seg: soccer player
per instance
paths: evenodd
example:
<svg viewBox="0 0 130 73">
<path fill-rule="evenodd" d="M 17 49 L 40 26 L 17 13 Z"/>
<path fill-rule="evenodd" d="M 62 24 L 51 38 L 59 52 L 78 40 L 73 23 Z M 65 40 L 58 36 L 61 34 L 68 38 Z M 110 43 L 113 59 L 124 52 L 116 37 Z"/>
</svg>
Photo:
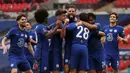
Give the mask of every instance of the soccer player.
<svg viewBox="0 0 130 73">
<path fill-rule="evenodd" d="M 91 37 L 89 39 L 88 43 L 88 47 L 89 61 L 89 68 L 88 73 L 95 73 L 95 69 L 96 71 L 96 73 L 103 73 L 103 69 L 104 70 L 106 65 L 105 64 L 104 50 L 100 40 L 103 35 L 104 37 L 105 33 L 101 32 L 102 28 L 101 29 L 101 24 L 97 23 L 95 23 L 96 17 L 96 15 L 92 13 L 88 13 L 88 22 L 93 25 L 96 25 L 97 26 L 97 30 L 91 30 Z"/>
<path fill-rule="evenodd" d="M 87 43 L 90 35 L 90 32 L 88 28 L 81 24 L 79 26 L 78 24 L 74 22 L 74 23 L 69 24 L 66 26 L 66 30 L 71 30 L 73 31 L 73 35 L 72 46 L 71 51 L 70 66 L 71 70 L 69 71 L 72 73 L 77 73 L 78 70 L 79 72 L 80 73 L 86 73 L 86 69 L 87 71 L 89 67 L 88 66 L 88 49 L 87 45 L 88 47 Z M 87 14 L 85 13 L 81 13 L 79 16 L 80 20 L 85 21 L 87 21 L 86 17 L 87 19 Z"/>
<path fill-rule="evenodd" d="M 53 36 L 51 39 L 51 46 L 50 44 L 51 51 L 50 56 L 51 54 L 52 61 L 51 59 L 52 65 L 52 67 L 53 73 L 61 73 L 59 72 L 63 70 L 62 61 L 62 38 L 60 36 L 61 30 L 64 25 L 63 22 L 65 20 L 66 16 L 66 11 L 61 9 L 58 9 L 55 14 L 55 15 L 57 18 L 56 22 L 54 24 L 53 22 L 52 29 L 53 31 L 56 26 L 57 22 L 57 21 L 61 21 L 61 26 L 57 29 L 57 33 L 54 35 Z"/>
<path fill-rule="evenodd" d="M 35 15 L 34 16 L 38 24 L 36 27 L 37 37 L 38 35 L 38 40 L 36 52 L 36 56 L 38 63 L 38 65 L 39 73 L 49 73 L 49 45 L 48 38 L 50 38 L 54 35 L 56 31 L 59 27 L 61 25 L 59 20 L 58 24 L 56 24 L 56 27 L 52 30 L 47 30 L 47 25 L 46 27 L 47 22 L 47 18 L 49 14 L 48 13 L 46 9 L 38 9 L 35 13 Z"/>
<path fill-rule="evenodd" d="M 65 45 L 64 50 L 65 48 L 64 53 L 65 51 L 64 56 L 64 73 L 69 73 L 69 69 L 70 57 L 71 49 L 72 43 L 72 39 L 73 35 L 71 34 L 73 34 L 71 30 L 67 30 L 66 32 L 65 39 Z M 76 7 L 74 5 L 70 5 L 67 10 L 67 18 L 69 19 L 69 23 L 76 22 L 77 21 L 76 14 Z M 65 29 L 65 25 L 64 28 L 62 29 Z M 62 38 L 64 37 L 63 35 Z M 65 22 L 64 24 L 66 24 Z M 68 22 L 67 21 L 67 23 L 68 23 Z M 63 33 L 62 32 L 62 34 L 63 34 Z"/>
<path fill-rule="evenodd" d="M 118 40 L 124 41 L 122 42 L 127 43 L 128 42 L 126 38 L 124 36 L 124 30 L 122 26 L 117 25 L 118 17 L 116 13 L 114 12 L 110 14 L 110 19 L 109 17 L 110 24 L 105 26 L 104 27 L 103 29 L 106 36 L 105 37 L 104 47 L 106 56 L 106 62 L 107 66 L 110 66 L 110 63 L 114 71 L 114 73 L 118 73 L 119 65 L 120 61 L 119 63 L 119 55 Z"/>
<path fill-rule="evenodd" d="M 20 14 L 19 16 L 18 14 L 16 21 L 17 19 L 18 25 L 15 27 L 11 28 L 4 38 L 3 37 L 2 43 L 3 51 L 4 55 L 7 51 L 8 50 L 6 44 L 5 46 L 5 42 L 9 39 L 10 39 L 10 43 L 9 56 L 9 60 L 11 69 L 11 73 L 17 73 L 18 71 L 18 69 L 23 72 L 26 73 L 33 73 L 31 69 L 30 65 L 27 60 L 24 54 L 24 50 L 25 46 L 24 48 L 25 43 L 27 43 L 29 51 L 30 51 L 33 56 L 34 56 L 34 52 L 30 42 L 29 35 L 29 33 L 24 30 L 26 29 L 23 29 L 27 26 L 25 25 L 27 21 L 27 20 L 26 16 L 24 14 Z"/>
<path fill-rule="evenodd" d="M 37 47 L 35 47 L 37 42 L 36 39 L 36 32 L 32 30 L 31 31 L 32 26 L 28 21 L 26 24 L 26 29 L 29 33 L 30 42 L 31 42 L 34 52 L 36 48 Z M 32 55 L 27 48 L 28 48 L 26 44 L 25 47 L 24 51 L 26 58 L 30 64 L 32 70 L 34 63 L 35 59 L 34 61 L 34 56 L 32 56 Z"/>
</svg>

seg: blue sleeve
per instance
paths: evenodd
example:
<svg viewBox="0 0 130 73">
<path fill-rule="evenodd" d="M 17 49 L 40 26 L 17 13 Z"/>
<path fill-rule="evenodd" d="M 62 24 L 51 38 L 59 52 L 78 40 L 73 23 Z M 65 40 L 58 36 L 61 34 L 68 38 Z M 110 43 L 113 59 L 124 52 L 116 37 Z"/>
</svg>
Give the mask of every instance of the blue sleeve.
<svg viewBox="0 0 130 73">
<path fill-rule="evenodd" d="M 91 35 L 96 36 L 98 35 L 99 31 L 91 31 Z"/>
<path fill-rule="evenodd" d="M 39 31 L 40 34 L 45 35 L 49 32 L 47 29 L 47 27 L 41 27 Z"/>
<path fill-rule="evenodd" d="M 27 38 L 26 42 L 30 42 L 30 33 L 29 32 L 25 32 L 27 33 Z"/>
<path fill-rule="evenodd" d="M 14 31 L 13 27 L 12 29 L 10 29 L 6 35 L 6 38 L 9 39 L 10 39 L 14 32 Z"/>
<path fill-rule="evenodd" d="M 64 24 L 61 24 L 60 28 L 62 29 L 64 26 Z"/>
<path fill-rule="evenodd" d="M 31 31 L 30 38 L 31 39 L 35 40 L 35 32 L 33 31 Z"/>
<path fill-rule="evenodd" d="M 72 24 L 68 24 L 66 27 L 66 30 L 72 30 L 76 28 L 76 23 L 70 23 Z"/>
<path fill-rule="evenodd" d="M 121 26 L 119 36 L 123 38 L 124 36 L 125 38 L 124 30 L 123 26 L 122 28 Z"/>
<path fill-rule="evenodd" d="M 102 30 L 101 25 L 100 23 L 96 23 L 97 26 L 99 31 L 101 31 Z"/>
<path fill-rule="evenodd" d="M 52 30 L 55 28 L 56 24 L 55 22 L 52 26 Z"/>
</svg>

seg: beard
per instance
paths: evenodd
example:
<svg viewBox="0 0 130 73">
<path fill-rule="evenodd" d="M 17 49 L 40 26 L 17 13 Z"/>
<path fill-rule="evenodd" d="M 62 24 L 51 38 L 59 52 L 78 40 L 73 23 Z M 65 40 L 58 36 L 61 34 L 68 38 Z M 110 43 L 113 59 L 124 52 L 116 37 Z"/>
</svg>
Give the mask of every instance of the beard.
<svg viewBox="0 0 130 73">
<path fill-rule="evenodd" d="M 19 25 L 23 28 L 27 26 L 23 23 Z"/>
<path fill-rule="evenodd" d="M 75 22 L 75 17 L 77 16 L 72 15 L 68 15 L 69 23 Z"/>
</svg>

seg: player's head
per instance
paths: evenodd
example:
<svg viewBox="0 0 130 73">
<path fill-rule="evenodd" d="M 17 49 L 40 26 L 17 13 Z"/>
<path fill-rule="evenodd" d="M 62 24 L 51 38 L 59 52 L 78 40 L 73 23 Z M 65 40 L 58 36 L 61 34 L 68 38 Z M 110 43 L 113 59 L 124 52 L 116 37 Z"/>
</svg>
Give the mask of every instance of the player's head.
<svg viewBox="0 0 130 73">
<path fill-rule="evenodd" d="M 117 13 L 113 12 L 111 13 L 110 14 L 110 19 L 109 17 L 110 23 L 116 23 L 118 21 L 118 17 Z"/>
<path fill-rule="evenodd" d="M 64 21 L 66 19 L 66 15 L 67 11 L 60 9 L 58 9 L 55 14 L 55 16 L 56 16 L 58 20 L 60 20 Z"/>
<path fill-rule="evenodd" d="M 80 13 L 79 15 L 79 19 L 82 21 L 88 22 L 88 18 L 87 20 L 88 16 L 87 13 Z"/>
<path fill-rule="evenodd" d="M 92 24 L 96 23 L 95 22 L 96 16 L 94 13 L 88 13 L 87 16 L 88 14 L 88 18 L 87 18 L 89 23 Z"/>
<path fill-rule="evenodd" d="M 47 10 L 43 8 L 41 9 L 39 9 L 35 12 L 34 17 L 38 24 L 39 24 L 47 23 L 47 19 L 48 15 L 49 15 Z M 47 24 L 43 24 L 45 25 Z"/>
<path fill-rule="evenodd" d="M 31 23 L 27 22 L 26 24 L 26 28 L 27 30 L 31 30 L 31 27 L 32 29 Z"/>
<path fill-rule="evenodd" d="M 27 19 L 26 15 L 22 14 L 21 14 L 17 16 L 16 21 L 18 22 L 18 26 L 19 25 L 22 27 L 26 27 L 26 25 L 25 25 L 27 21 Z"/>
<path fill-rule="evenodd" d="M 67 10 L 68 17 L 70 21 L 70 22 L 75 20 L 76 13 L 76 9 L 77 10 L 75 5 L 70 5 Z"/>
</svg>

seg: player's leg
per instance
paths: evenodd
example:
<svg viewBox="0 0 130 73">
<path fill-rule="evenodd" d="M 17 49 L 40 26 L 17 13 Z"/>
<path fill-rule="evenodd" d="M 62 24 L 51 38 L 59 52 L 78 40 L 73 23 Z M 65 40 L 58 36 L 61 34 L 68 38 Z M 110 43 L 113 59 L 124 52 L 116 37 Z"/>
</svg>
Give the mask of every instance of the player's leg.
<svg viewBox="0 0 130 73">
<path fill-rule="evenodd" d="M 32 70 L 28 70 L 28 71 L 21 72 L 24 73 L 33 73 L 33 71 Z"/>
<path fill-rule="evenodd" d="M 58 50 L 60 49 L 56 50 L 56 48 L 54 48 L 53 53 L 53 73 L 60 73 L 60 70 L 61 72 L 63 67 L 62 66 L 62 49 Z"/>
<path fill-rule="evenodd" d="M 66 45 L 65 43 L 65 48 L 64 61 L 64 73 L 69 73 L 69 69 L 70 71 L 69 66 L 70 61 L 71 49 L 71 45 Z"/>
<path fill-rule="evenodd" d="M 108 71 L 107 72 L 108 68 L 108 67 L 112 66 L 110 65 L 111 63 L 110 59 L 111 59 L 109 55 L 107 54 L 105 54 L 105 58 L 106 68 L 103 72 L 103 73 L 107 73 Z"/>
<path fill-rule="evenodd" d="M 71 70 L 70 68 L 70 73 L 77 73 L 77 69 L 80 67 L 78 67 L 80 59 L 80 50 L 77 44 L 73 44 L 75 45 L 72 45 L 71 54 L 70 62 L 70 66 Z"/>
<path fill-rule="evenodd" d="M 98 51 L 95 56 L 96 60 L 95 65 L 96 69 L 95 67 L 96 71 L 96 73 L 103 73 L 103 69 L 104 71 L 106 69 L 105 56 L 103 55 L 105 55 L 103 50 L 99 51 Z"/>
<path fill-rule="evenodd" d="M 11 71 L 11 73 L 17 73 L 18 72 L 17 68 L 12 68 Z"/>
<path fill-rule="evenodd" d="M 27 59 L 31 67 L 32 70 L 33 68 L 34 62 L 34 58 L 29 58 Z"/>
<path fill-rule="evenodd" d="M 17 65 L 19 70 L 23 72 L 21 73 L 33 73 L 31 69 L 31 67 L 28 61 L 26 59 L 24 60 L 19 61 L 18 65 Z"/>
<path fill-rule="evenodd" d="M 93 57 L 94 56 L 89 55 L 88 61 L 89 60 L 88 62 L 89 66 L 88 73 L 95 73 L 95 62 L 93 61 L 95 61 Z"/>
<path fill-rule="evenodd" d="M 118 73 L 119 71 L 119 63 L 120 65 L 119 60 L 119 55 L 113 55 L 112 58 L 112 63 L 111 61 L 112 64 L 111 65 L 113 69 L 113 71 L 114 73 Z"/>
<path fill-rule="evenodd" d="M 18 71 L 17 67 L 17 63 L 16 58 L 10 57 L 9 55 L 9 61 L 11 69 L 11 73 L 17 73 Z"/>
<path fill-rule="evenodd" d="M 80 63 L 79 67 L 80 65 L 79 69 L 79 73 L 87 73 L 85 72 L 89 69 L 88 58 L 88 49 L 86 45 L 82 45 L 80 46 L 79 46 L 81 50 L 79 51 L 81 51 L 80 54 L 80 62 L 79 65 Z"/>
<path fill-rule="evenodd" d="M 37 59 L 38 63 L 38 69 L 39 73 L 49 73 L 49 52 L 45 51 L 43 53 L 44 55 Z"/>
</svg>

